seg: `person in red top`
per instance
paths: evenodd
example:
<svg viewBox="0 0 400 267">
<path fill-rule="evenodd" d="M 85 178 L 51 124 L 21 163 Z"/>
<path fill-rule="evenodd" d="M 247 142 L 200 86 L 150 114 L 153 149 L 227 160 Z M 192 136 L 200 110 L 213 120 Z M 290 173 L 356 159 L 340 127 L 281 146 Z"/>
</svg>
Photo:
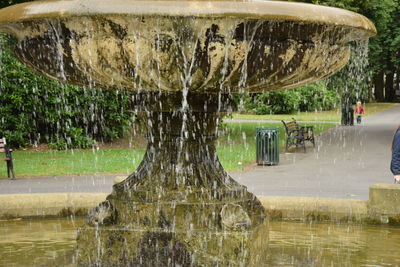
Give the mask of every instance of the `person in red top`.
<svg viewBox="0 0 400 267">
<path fill-rule="evenodd" d="M 360 124 L 361 123 L 362 115 L 366 114 L 365 113 L 365 111 L 360 101 L 357 102 L 357 106 L 354 111 L 354 112 L 356 115 L 357 120 L 357 124 Z"/>
</svg>

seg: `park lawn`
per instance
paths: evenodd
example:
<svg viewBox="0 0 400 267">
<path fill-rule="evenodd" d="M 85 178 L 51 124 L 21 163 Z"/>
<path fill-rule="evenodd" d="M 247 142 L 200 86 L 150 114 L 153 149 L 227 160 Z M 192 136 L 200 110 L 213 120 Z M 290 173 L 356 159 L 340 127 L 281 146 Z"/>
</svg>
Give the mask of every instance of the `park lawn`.
<svg viewBox="0 0 400 267">
<path fill-rule="evenodd" d="M 286 139 L 285 136 L 285 131 L 282 123 L 240 123 L 226 122 L 223 127 L 224 133 L 218 140 L 217 148 L 218 156 L 225 170 L 230 171 L 236 171 L 243 170 L 245 166 L 255 162 L 256 158 L 256 127 L 277 127 L 279 130 L 279 143 L 281 151 L 284 149 Z M 314 132 L 316 135 L 330 128 L 335 127 L 335 124 L 325 123 L 307 123 L 307 125 L 311 125 L 315 127 Z M 309 146 L 310 142 L 307 142 L 307 146 Z"/>
<path fill-rule="evenodd" d="M 334 110 L 328 111 L 304 112 L 300 112 L 292 114 L 281 114 L 265 115 L 243 114 L 239 114 L 237 113 L 233 114 L 233 119 L 250 120 L 274 120 L 278 121 L 282 120 L 287 121 L 291 120 L 294 118 L 299 121 L 321 121 L 340 122 L 341 118 L 341 111 L 339 108 Z M 394 103 L 368 103 L 364 105 L 366 112 L 366 116 L 371 115 L 375 113 L 383 111 L 395 105 Z"/>
<path fill-rule="evenodd" d="M 135 170 L 141 161 L 145 152 L 143 149 L 127 149 L 119 148 L 117 149 L 102 149 L 74 150 L 58 151 L 54 150 L 40 151 L 31 151 L 17 150 L 13 152 L 14 162 L 14 167 L 17 177 L 31 177 L 86 174 L 102 174 L 106 173 L 125 174 L 130 174 Z M 278 127 L 280 131 L 280 147 L 283 148 L 285 140 L 282 124 L 272 123 L 224 123 L 222 130 L 222 136 L 218 139 L 217 146 L 217 150 L 219 158 L 222 164 L 227 171 L 237 171 L 242 170 L 245 166 L 254 162 L 256 153 L 255 139 L 256 127 L 263 126 L 269 126 Z M 335 126 L 332 124 L 309 124 L 315 126 L 315 132 L 318 133 L 329 128 Z M 0 178 L 6 178 L 6 164 L 4 164 L 3 169 L 0 169 Z"/>
<path fill-rule="evenodd" d="M 134 171 L 142 159 L 144 154 L 144 150 L 118 149 L 108 149 L 96 150 L 88 149 L 86 150 L 69 150 L 59 151 L 55 150 L 41 151 L 26 151 L 18 150 L 13 152 L 14 165 L 14 169 L 17 177 L 53 176 L 60 175 L 88 174 L 111 173 L 130 173 Z M 4 170 L 0 171 L 0 177 L 6 177 L 6 166 Z"/>
</svg>

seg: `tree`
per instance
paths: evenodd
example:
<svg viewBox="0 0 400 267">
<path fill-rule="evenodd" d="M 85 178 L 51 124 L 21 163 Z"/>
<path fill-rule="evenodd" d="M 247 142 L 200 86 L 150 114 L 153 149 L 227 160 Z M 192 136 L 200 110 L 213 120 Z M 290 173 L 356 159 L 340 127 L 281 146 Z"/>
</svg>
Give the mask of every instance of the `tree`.
<svg viewBox="0 0 400 267">
<path fill-rule="evenodd" d="M 399 56 L 399 51 L 400 43 L 399 38 L 400 16 L 399 12 L 400 4 L 398 0 L 371 0 L 367 1 L 351 0 L 303 0 L 302 2 L 324 5 L 347 9 L 364 15 L 370 19 L 375 25 L 378 32 L 377 36 L 370 39 L 369 46 L 370 51 L 369 54 L 369 70 L 372 76 L 370 89 L 375 88 L 374 96 L 377 101 L 395 101 L 394 90 L 399 87 L 399 71 L 400 67 Z"/>
<path fill-rule="evenodd" d="M 12 147 L 35 145 L 43 142 L 52 144 L 58 149 L 79 147 L 83 148 L 90 147 L 94 144 L 94 140 L 109 141 L 123 136 L 132 125 L 134 117 L 130 110 L 132 92 L 98 90 L 94 89 L 87 89 L 74 86 L 65 85 L 34 74 L 25 66 L 16 59 L 12 51 L 13 39 L 5 35 L 0 35 L 0 136 L 6 136 L 9 143 Z"/>
<path fill-rule="evenodd" d="M 36 1 L 34 0 L 4 0 L 0 2 L 0 8 L 3 8 L 8 6 L 17 4 L 25 2 Z"/>
</svg>

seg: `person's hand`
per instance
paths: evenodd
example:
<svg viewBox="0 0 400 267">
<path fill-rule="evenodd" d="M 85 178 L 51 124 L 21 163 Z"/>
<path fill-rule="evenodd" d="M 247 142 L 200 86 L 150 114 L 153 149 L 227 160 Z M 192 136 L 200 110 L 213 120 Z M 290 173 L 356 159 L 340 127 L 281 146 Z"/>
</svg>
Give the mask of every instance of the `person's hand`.
<svg viewBox="0 0 400 267">
<path fill-rule="evenodd" d="M 400 174 L 396 175 L 394 175 L 394 179 L 396 180 L 397 181 L 395 182 L 400 184 Z"/>
</svg>

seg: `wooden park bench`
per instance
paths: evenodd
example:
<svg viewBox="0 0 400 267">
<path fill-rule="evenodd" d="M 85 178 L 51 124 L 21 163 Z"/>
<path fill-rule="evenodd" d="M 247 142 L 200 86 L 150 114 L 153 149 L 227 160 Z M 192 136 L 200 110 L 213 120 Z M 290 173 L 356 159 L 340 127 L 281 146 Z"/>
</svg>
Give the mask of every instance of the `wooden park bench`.
<svg viewBox="0 0 400 267">
<path fill-rule="evenodd" d="M 289 147 L 294 146 L 298 147 L 299 146 L 303 146 L 304 150 L 306 153 L 306 149 L 305 142 L 308 141 L 312 143 L 315 148 L 314 127 L 315 126 L 301 126 L 297 123 L 295 119 L 293 117 L 293 120 L 289 122 L 282 121 L 285 127 L 286 133 L 286 146 L 285 151 L 287 152 Z"/>
<path fill-rule="evenodd" d="M 2 137 L 4 138 L 0 138 L 0 153 L 5 153 L 5 157 L 4 158 L 0 157 L 0 161 L 6 161 L 7 165 L 7 168 L 8 176 L 10 179 L 12 174 L 12 179 L 15 179 L 15 175 L 13 167 L 12 150 L 13 149 L 9 149 L 6 142 L 6 138 Z"/>
</svg>

